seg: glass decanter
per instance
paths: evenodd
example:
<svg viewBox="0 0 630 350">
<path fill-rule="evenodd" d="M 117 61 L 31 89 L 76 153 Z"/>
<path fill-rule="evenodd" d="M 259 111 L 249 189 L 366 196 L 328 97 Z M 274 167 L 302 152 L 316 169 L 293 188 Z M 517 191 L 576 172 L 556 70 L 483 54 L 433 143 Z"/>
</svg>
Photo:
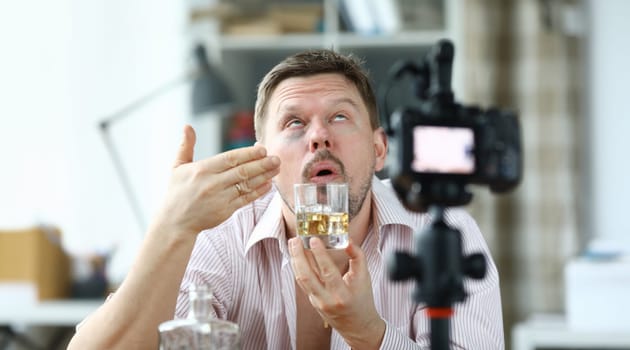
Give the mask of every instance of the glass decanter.
<svg viewBox="0 0 630 350">
<path fill-rule="evenodd" d="M 192 286 L 189 290 L 189 313 L 187 319 L 177 319 L 164 322 L 159 325 L 160 350 L 181 350 L 185 349 L 202 350 L 240 350 L 240 333 L 238 325 L 232 322 L 216 319 L 212 317 L 210 312 L 212 295 L 208 286 Z"/>
</svg>

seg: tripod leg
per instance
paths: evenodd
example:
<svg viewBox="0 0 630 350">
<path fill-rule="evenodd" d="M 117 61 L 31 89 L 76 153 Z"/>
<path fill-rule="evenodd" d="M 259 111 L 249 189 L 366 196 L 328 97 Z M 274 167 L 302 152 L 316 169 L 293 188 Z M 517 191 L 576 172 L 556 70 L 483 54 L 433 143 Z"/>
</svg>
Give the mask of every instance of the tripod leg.
<svg viewBox="0 0 630 350">
<path fill-rule="evenodd" d="M 430 322 L 431 332 L 430 338 L 431 340 L 431 350 L 450 350 L 449 323 L 449 318 L 431 318 Z"/>
</svg>

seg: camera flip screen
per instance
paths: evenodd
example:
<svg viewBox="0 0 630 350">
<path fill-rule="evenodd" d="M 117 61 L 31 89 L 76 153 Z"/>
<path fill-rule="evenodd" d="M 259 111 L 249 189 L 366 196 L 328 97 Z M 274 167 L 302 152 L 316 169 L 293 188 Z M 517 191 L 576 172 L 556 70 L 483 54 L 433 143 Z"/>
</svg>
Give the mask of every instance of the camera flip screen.
<svg viewBox="0 0 630 350">
<path fill-rule="evenodd" d="M 461 127 L 419 125 L 413 128 L 413 158 L 411 166 L 412 170 L 419 173 L 458 174 L 473 174 L 475 170 L 474 143 L 474 133 L 471 128 Z"/>
</svg>

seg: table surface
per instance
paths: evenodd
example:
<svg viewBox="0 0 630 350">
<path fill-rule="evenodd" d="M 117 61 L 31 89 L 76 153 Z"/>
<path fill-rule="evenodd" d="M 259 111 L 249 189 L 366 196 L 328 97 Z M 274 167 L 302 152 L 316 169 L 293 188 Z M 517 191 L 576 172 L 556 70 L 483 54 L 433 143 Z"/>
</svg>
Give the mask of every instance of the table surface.
<svg viewBox="0 0 630 350">
<path fill-rule="evenodd" d="M 0 324 L 23 325 L 44 325 L 67 326 L 74 326 L 79 323 L 100 306 L 105 300 L 55 300 L 45 301 L 35 304 L 11 304 L 6 302 L 0 302 Z"/>
</svg>

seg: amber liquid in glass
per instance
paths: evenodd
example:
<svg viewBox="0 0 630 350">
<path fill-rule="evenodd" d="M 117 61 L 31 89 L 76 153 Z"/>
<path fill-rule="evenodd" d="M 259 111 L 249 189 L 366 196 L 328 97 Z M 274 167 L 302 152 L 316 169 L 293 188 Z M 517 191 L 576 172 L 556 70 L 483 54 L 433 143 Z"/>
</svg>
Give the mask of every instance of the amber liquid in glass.
<svg viewBox="0 0 630 350">
<path fill-rule="evenodd" d="M 297 235 L 302 238 L 306 248 L 310 248 L 309 242 L 311 237 L 319 237 L 329 249 L 341 249 L 347 247 L 348 243 L 348 224 L 349 220 L 348 213 L 342 212 L 333 213 L 311 212 L 302 211 L 297 214 Z"/>
</svg>

